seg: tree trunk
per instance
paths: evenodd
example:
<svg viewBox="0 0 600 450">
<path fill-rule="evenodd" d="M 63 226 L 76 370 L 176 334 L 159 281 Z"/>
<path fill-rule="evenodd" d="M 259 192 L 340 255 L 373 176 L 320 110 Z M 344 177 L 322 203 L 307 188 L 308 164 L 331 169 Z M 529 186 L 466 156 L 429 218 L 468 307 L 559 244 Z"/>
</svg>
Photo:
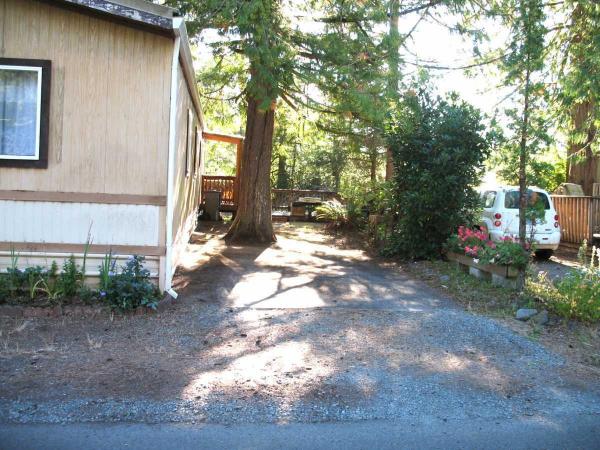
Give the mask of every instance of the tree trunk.
<svg viewBox="0 0 600 450">
<path fill-rule="evenodd" d="M 399 60 L 400 38 L 398 27 L 399 27 L 399 0 L 390 0 L 389 5 L 389 29 L 390 47 L 388 57 L 389 74 L 388 83 L 388 89 L 389 99 L 393 100 L 397 99 L 398 93 L 398 87 L 400 79 L 399 68 Z M 392 179 L 394 175 L 393 153 L 390 147 L 386 148 L 386 155 L 385 180 L 388 181 Z"/>
<path fill-rule="evenodd" d="M 377 180 L 377 152 L 376 148 L 370 150 L 369 158 L 370 160 L 370 181 L 374 184 Z"/>
<path fill-rule="evenodd" d="M 591 149 L 591 142 L 595 139 L 596 129 L 587 123 L 592 112 L 593 105 L 588 101 L 585 102 L 577 105 L 573 108 L 572 119 L 573 131 L 577 133 L 586 133 L 586 139 L 582 142 L 570 142 L 567 151 L 567 180 L 568 182 L 582 185 L 585 195 L 592 195 L 593 184 L 598 181 L 598 156 L 594 155 Z"/>
<path fill-rule="evenodd" d="M 289 179 L 287 171 L 287 158 L 283 155 L 278 155 L 278 165 L 277 180 L 276 185 L 278 189 L 289 189 Z"/>
<path fill-rule="evenodd" d="M 528 66 L 525 74 L 524 97 L 524 101 L 519 150 L 519 240 L 524 249 L 526 246 L 526 233 L 527 217 L 526 215 L 528 198 L 527 195 L 527 179 L 526 175 L 527 159 L 527 146 L 529 122 L 530 86 L 531 74 Z M 520 269 L 517 283 L 519 290 L 522 290 L 525 284 L 525 269 Z"/>
<path fill-rule="evenodd" d="M 259 109 L 260 100 L 249 96 L 248 100 L 246 128 L 241 170 L 238 175 L 240 178 L 237 210 L 235 218 L 225 238 L 228 243 L 268 243 L 276 241 L 272 223 L 270 172 L 271 167 L 272 145 L 274 126 L 274 116 L 275 108 L 274 104 L 266 110 Z"/>
</svg>

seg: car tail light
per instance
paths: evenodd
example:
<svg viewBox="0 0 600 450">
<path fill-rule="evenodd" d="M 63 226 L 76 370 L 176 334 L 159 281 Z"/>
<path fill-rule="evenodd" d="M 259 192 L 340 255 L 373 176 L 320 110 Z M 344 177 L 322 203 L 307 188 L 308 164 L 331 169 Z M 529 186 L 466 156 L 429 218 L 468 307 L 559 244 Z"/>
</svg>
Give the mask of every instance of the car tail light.
<svg viewBox="0 0 600 450">
<path fill-rule="evenodd" d="M 495 219 L 501 219 L 502 217 L 503 216 L 499 213 L 496 213 L 494 216 Z"/>
<path fill-rule="evenodd" d="M 554 218 L 554 219 L 557 223 L 559 220 L 559 215 L 555 215 Z"/>
<path fill-rule="evenodd" d="M 494 222 L 494 226 L 496 227 L 500 227 L 502 223 L 500 222 L 502 221 L 497 220 Z M 499 215 L 498 213 L 497 215 Z"/>
</svg>

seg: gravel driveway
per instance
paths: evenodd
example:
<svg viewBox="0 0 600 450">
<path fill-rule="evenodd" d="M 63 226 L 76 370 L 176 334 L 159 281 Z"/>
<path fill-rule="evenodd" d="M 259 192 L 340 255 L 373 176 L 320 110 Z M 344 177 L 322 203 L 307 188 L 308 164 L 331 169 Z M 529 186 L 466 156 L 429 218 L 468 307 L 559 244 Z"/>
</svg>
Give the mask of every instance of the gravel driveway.
<svg viewBox="0 0 600 450">
<path fill-rule="evenodd" d="M 489 318 L 473 315 L 406 275 L 400 268 L 372 261 L 362 251 L 332 246 L 332 239 L 315 227 L 282 225 L 278 229 L 279 242 L 271 247 L 227 247 L 209 230 L 195 234 L 175 288 L 181 294 L 175 307 L 157 315 L 109 319 L 2 319 L 0 342 L 0 422 L 74 422 L 97 421 L 243 423 L 349 421 L 371 419 L 390 419 L 411 422 L 429 418 L 442 421 L 535 418 L 555 427 L 562 416 L 600 415 L 600 390 L 597 374 L 579 371 L 575 374 L 563 359 L 534 341 L 518 335 Z"/>
</svg>

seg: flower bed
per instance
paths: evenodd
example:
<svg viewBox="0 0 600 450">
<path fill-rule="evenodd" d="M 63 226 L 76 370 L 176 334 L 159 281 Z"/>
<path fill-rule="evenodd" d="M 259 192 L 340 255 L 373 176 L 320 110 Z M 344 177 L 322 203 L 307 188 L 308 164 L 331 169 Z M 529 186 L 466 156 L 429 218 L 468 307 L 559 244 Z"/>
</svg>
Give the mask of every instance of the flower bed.
<svg viewBox="0 0 600 450">
<path fill-rule="evenodd" d="M 95 306 L 107 306 L 112 310 L 123 312 L 139 308 L 156 309 L 161 296 L 157 287 L 151 282 L 149 271 L 143 267 L 144 257 L 135 255 L 131 256 L 123 267 L 117 269 L 116 261 L 111 252 L 106 254 L 99 269 L 100 281 L 98 290 L 91 288 L 85 281 L 87 249 L 84 253 L 83 265 L 79 268 L 73 255 L 65 261 L 61 272 L 54 261 L 49 269 L 39 266 L 27 267 L 23 270 L 18 267 L 19 254 L 11 251 L 11 265 L 4 272 L 0 272 L 0 306 L 6 304 L 6 310 L 12 314 L 20 309 L 16 306 L 25 306 L 24 311 L 32 311 L 36 308 L 44 311 L 39 314 L 48 316 L 59 315 L 62 306 L 71 306 L 82 309 L 93 307 L 85 314 L 95 311 Z"/>
<path fill-rule="evenodd" d="M 448 259 L 454 261 L 472 274 L 480 278 L 491 278 L 492 283 L 516 288 L 516 279 L 520 269 L 526 267 L 530 254 L 513 238 L 509 237 L 498 243 L 491 241 L 484 230 L 477 230 L 460 226 L 457 235 L 451 236 L 446 245 Z"/>
</svg>

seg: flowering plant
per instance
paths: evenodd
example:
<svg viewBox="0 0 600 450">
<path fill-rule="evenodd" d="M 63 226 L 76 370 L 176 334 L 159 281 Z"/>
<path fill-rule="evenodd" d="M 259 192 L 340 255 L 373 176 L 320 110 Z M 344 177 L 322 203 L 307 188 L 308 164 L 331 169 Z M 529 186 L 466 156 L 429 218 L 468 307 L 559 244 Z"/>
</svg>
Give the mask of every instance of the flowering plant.
<svg viewBox="0 0 600 450">
<path fill-rule="evenodd" d="M 447 250 L 466 255 L 478 259 L 481 264 L 492 264 L 512 266 L 518 268 L 522 268 L 526 266 L 529 258 L 530 245 L 523 248 L 516 238 L 509 236 L 502 238 L 500 242 L 496 243 L 489 239 L 486 230 L 475 229 L 471 229 L 467 227 L 460 226 L 456 235 L 451 236 L 446 245 Z"/>
<path fill-rule="evenodd" d="M 480 257 L 482 252 L 487 248 L 496 249 L 496 244 L 489 239 L 485 230 L 476 229 L 472 229 L 464 226 L 460 226 L 456 235 L 451 236 L 446 245 L 447 250 L 471 256 L 475 258 Z"/>
</svg>

